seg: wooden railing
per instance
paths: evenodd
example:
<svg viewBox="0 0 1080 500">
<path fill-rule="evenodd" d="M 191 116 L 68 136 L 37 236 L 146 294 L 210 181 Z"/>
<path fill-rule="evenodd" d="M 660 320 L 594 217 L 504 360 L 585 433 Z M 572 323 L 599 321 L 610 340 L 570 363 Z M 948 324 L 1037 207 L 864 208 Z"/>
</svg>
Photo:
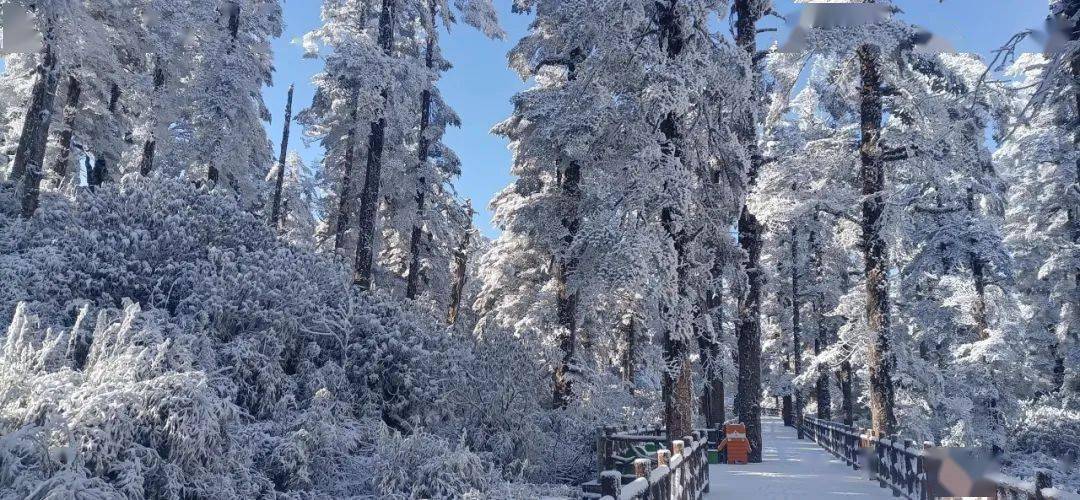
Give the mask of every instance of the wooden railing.
<svg viewBox="0 0 1080 500">
<path fill-rule="evenodd" d="M 876 437 L 867 431 L 835 422 L 806 416 L 801 420 L 805 435 L 855 469 L 868 468 L 870 478 L 878 480 L 880 487 L 890 489 L 895 496 L 902 496 L 912 500 L 925 500 L 929 498 L 924 459 L 924 447 L 907 440 L 901 440 L 894 437 Z M 1034 484 L 1000 474 L 991 477 L 996 486 L 998 498 L 1010 500 L 1080 500 L 1080 495 L 1052 489 L 1050 475 L 1039 473 Z"/>
<path fill-rule="evenodd" d="M 624 430 L 609 427 L 599 431 L 597 441 L 599 481 L 591 481 L 582 485 L 583 498 L 593 500 L 698 500 L 709 490 L 708 457 L 709 441 L 706 431 L 695 431 L 692 435 L 672 442 L 669 449 L 663 429 L 655 428 Z"/>
</svg>

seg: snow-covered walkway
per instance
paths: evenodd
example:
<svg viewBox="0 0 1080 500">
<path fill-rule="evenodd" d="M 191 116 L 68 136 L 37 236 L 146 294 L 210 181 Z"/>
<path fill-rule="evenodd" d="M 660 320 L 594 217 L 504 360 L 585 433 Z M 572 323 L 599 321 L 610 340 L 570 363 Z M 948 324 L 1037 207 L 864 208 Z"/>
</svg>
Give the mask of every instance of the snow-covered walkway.
<svg viewBox="0 0 1080 500">
<path fill-rule="evenodd" d="M 810 440 L 797 440 L 795 429 L 784 427 L 781 419 L 774 417 L 762 417 L 762 425 L 764 446 L 763 463 L 742 465 L 710 465 L 711 490 L 706 499 L 765 500 L 807 500 L 856 498 L 861 499 L 881 499 L 892 498 L 889 490 L 878 487 L 878 483 L 868 480 L 865 472 L 852 469 Z"/>
</svg>

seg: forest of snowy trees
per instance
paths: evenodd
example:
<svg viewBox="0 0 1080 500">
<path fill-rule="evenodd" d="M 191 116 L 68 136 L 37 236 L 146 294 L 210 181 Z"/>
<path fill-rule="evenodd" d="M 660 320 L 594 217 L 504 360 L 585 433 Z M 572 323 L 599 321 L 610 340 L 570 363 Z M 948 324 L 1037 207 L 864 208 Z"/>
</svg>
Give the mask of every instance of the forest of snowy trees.
<svg viewBox="0 0 1080 500">
<path fill-rule="evenodd" d="M 951 51 L 902 12 L 903 0 L 833 0 L 811 3 L 786 21 L 769 0 L 304 0 L 321 13 L 321 25 L 297 42 L 323 69 L 309 82 L 315 98 L 268 110 L 262 91 L 279 83 L 271 44 L 285 30 L 281 0 L 0 0 L 4 19 L 31 23 L 31 51 L 5 51 L 0 72 L 0 325 L 0 464 L 0 498 L 576 498 L 579 484 L 596 476 L 596 428 L 607 425 L 663 425 L 671 438 L 731 421 L 746 423 L 752 462 L 762 461 L 761 408 L 779 408 L 790 423 L 808 414 L 936 445 L 982 447 L 995 452 L 1009 474 L 1024 478 L 1050 470 L 1058 487 L 1080 493 L 1080 0 L 1029 0 L 1045 8 L 1047 23 L 1019 33 L 1002 32 L 992 59 Z M 527 84 L 502 122 L 464 124 L 440 92 L 439 80 L 453 66 L 442 51 L 444 40 L 471 32 L 502 40 L 507 16 L 527 16 L 529 27 L 507 56 L 508 67 Z M 444 140 L 448 127 L 484 127 L 510 143 L 512 181 L 489 201 L 498 234 L 490 238 L 474 224 L 475 208 L 454 187 L 466 165 Z M 761 33 L 786 29 L 786 43 L 762 43 Z M 322 151 L 316 162 L 295 151 L 300 142 Z M 1037 54 L 1020 50 L 1033 40 L 1046 48 Z"/>
</svg>

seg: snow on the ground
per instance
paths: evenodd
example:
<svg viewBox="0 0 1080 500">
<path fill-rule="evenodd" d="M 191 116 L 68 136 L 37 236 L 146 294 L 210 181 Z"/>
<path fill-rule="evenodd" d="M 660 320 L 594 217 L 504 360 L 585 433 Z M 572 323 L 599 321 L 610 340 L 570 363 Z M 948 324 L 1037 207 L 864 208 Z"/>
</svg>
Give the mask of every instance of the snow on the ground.
<svg viewBox="0 0 1080 500">
<path fill-rule="evenodd" d="M 893 498 L 888 490 L 879 488 L 878 483 L 870 480 L 865 472 L 853 470 L 809 439 L 798 440 L 794 429 L 785 427 L 778 417 L 762 417 L 762 425 L 764 446 L 763 463 L 742 465 L 710 465 L 711 487 L 706 499 L 816 500 L 858 498 Z"/>
</svg>

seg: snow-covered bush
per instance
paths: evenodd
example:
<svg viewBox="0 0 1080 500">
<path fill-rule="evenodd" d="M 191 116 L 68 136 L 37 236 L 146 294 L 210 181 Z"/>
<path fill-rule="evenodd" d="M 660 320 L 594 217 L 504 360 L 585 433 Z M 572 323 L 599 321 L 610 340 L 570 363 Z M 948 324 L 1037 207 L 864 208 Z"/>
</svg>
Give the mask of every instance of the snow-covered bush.
<svg viewBox="0 0 1080 500">
<path fill-rule="evenodd" d="M 51 498 L 63 498 L 59 491 L 88 488 L 131 498 L 254 496 L 270 490 L 269 482 L 245 473 L 250 460 L 242 446 L 237 446 L 229 430 L 239 425 L 239 409 L 219 389 L 213 375 L 196 368 L 198 352 L 207 346 L 202 338 L 179 330 L 162 313 L 142 313 L 136 304 L 128 304 L 118 318 L 109 319 L 113 311 L 100 311 L 96 325 L 88 334 L 92 340 L 85 360 L 79 361 L 86 307 L 71 329 L 40 329 L 39 320 L 19 305 L 0 352 L 0 431 L 13 433 L 0 447 L 0 492 L 24 498 L 36 494 Z"/>
<path fill-rule="evenodd" d="M 339 263 L 280 241 L 262 222 L 239 208 L 230 196 L 198 189 L 185 182 L 131 178 L 78 194 L 72 199 L 47 195 L 34 219 L 21 220 L 10 209 L 10 184 L 0 190 L 0 314 L 12 319 L 0 356 L 0 498 L 66 494 L 141 497 L 251 498 L 278 492 L 334 497 L 375 494 L 371 451 L 389 433 L 407 433 L 445 418 L 435 400 L 447 387 L 462 357 L 448 331 L 418 310 L 354 290 Z M 432 458 L 433 475 L 464 457 Z"/>
<path fill-rule="evenodd" d="M 1011 441 L 1012 448 L 1006 456 L 1006 470 L 1021 477 L 1032 478 L 1038 470 L 1051 471 L 1055 486 L 1068 491 L 1080 491 L 1080 413 L 1077 409 L 1043 404 L 1030 404 L 1024 411 L 1020 420 L 1015 424 Z"/>
<path fill-rule="evenodd" d="M 475 343 L 470 350 L 471 355 L 443 398 L 450 419 L 431 431 L 449 440 L 462 436 L 469 448 L 485 454 L 502 467 L 506 479 L 520 478 L 533 483 L 577 484 L 595 477 L 595 437 L 597 428 L 606 425 L 654 423 L 661 414 L 658 393 L 645 391 L 637 397 L 629 394 L 624 383 L 612 374 L 592 371 L 577 373 L 575 380 L 576 399 L 566 408 L 556 409 L 551 406 L 551 375 L 534 356 L 533 352 L 522 347 L 521 340 L 505 336 L 495 336 Z"/>
</svg>

